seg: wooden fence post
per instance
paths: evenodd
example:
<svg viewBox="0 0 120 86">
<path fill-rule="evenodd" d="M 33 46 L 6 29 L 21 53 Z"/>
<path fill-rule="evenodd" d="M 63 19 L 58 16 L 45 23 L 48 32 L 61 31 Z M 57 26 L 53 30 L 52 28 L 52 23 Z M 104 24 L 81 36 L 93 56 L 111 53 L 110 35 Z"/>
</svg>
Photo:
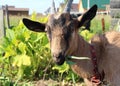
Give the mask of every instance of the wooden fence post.
<svg viewBox="0 0 120 86">
<path fill-rule="evenodd" d="M 1 7 L 0 12 L 0 38 L 4 37 L 6 33 L 5 33 L 4 20 L 3 9 Z"/>
<path fill-rule="evenodd" d="M 104 18 L 101 19 L 102 27 L 102 31 L 105 32 L 105 22 Z"/>
<path fill-rule="evenodd" d="M 7 28 L 10 28 L 9 18 L 8 5 L 6 5 L 5 8 L 6 18 L 6 22 Z"/>
</svg>

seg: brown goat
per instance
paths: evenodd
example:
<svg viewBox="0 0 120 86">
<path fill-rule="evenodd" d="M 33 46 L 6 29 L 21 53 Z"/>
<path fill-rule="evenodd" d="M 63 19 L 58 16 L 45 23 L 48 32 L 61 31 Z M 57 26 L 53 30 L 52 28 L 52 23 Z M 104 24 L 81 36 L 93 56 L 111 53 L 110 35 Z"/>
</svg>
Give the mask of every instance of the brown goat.
<svg viewBox="0 0 120 86">
<path fill-rule="evenodd" d="M 119 65 L 120 61 L 120 33 L 118 32 L 113 32 L 115 31 L 108 32 L 102 35 L 97 35 L 93 37 L 90 44 L 83 39 L 79 34 L 79 28 L 87 22 L 91 20 L 95 17 L 97 9 L 97 5 L 95 5 L 92 7 L 85 13 L 81 16 L 76 19 L 73 19 L 69 13 L 63 13 L 57 16 L 55 15 L 51 15 L 49 19 L 47 24 L 40 23 L 27 19 L 23 19 L 23 23 L 24 23 L 26 27 L 33 31 L 40 32 L 46 32 L 47 35 L 50 43 L 51 51 L 53 58 L 58 65 L 62 65 L 64 63 L 65 59 L 66 56 L 70 56 L 87 57 L 92 58 L 91 51 L 91 43 L 94 47 L 94 50 L 96 54 L 97 64 L 99 74 L 104 73 L 104 80 L 108 82 L 110 85 L 111 86 L 120 86 L 120 69 Z M 99 86 L 95 83 L 91 82 L 91 77 L 94 76 L 94 71 L 93 73 L 94 65 L 92 60 L 74 60 L 76 59 L 72 60 L 75 64 L 71 66 L 71 67 L 75 73 L 76 72 L 79 76 L 83 77 L 85 82 L 87 86 Z"/>
</svg>

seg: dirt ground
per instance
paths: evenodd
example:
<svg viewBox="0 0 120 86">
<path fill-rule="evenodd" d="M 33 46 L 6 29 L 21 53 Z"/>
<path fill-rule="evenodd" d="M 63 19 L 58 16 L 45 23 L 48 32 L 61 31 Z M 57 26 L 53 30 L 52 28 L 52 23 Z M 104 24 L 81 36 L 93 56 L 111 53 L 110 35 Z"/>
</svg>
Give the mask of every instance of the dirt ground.
<svg viewBox="0 0 120 86">
<path fill-rule="evenodd" d="M 75 83 L 75 84 L 68 82 L 70 83 L 63 82 L 65 81 L 59 82 L 55 81 L 50 79 L 51 80 L 42 80 L 36 81 L 35 86 L 85 86 L 85 84 L 83 83 Z"/>
</svg>

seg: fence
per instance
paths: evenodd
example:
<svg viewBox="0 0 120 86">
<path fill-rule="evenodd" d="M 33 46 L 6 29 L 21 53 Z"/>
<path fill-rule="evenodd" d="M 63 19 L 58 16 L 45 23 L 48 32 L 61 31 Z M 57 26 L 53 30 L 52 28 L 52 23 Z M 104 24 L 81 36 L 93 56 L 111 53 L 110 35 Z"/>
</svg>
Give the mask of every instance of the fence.
<svg viewBox="0 0 120 86">
<path fill-rule="evenodd" d="M 112 20 L 111 20 L 111 29 L 115 28 L 117 26 L 117 27 L 120 27 L 120 24 L 118 23 L 120 21 L 120 0 L 112 0 L 110 1 L 110 8 L 111 8 L 111 17 L 112 17 Z M 119 28 L 118 28 L 119 29 Z M 119 31 L 120 31 L 120 30 Z"/>
<path fill-rule="evenodd" d="M 8 9 L 8 5 L 6 5 L 5 8 L 5 14 L 4 16 L 4 11 L 2 7 L 0 9 L 0 38 L 4 37 L 6 34 L 5 25 L 7 29 L 8 28 L 9 29 L 10 28 L 9 17 Z M 4 21 L 5 19 L 5 23 Z"/>
<path fill-rule="evenodd" d="M 4 20 L 3 9 L 0 9 L 0 37 L 1 39 L 4 35 L 5 37 L 5 30 L 4 27 L 5 29 L 4 24 Z"/>
</svg>

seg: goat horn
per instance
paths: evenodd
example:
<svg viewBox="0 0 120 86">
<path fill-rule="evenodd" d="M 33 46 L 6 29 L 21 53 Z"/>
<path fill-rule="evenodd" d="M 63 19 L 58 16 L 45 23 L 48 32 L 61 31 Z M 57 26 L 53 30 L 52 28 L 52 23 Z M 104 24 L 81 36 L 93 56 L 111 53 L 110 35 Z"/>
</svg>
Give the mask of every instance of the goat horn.
<svg viewBox="0 0 120 86">
<path fill-rule="evenodd" d="M 71 8 L 73 0 L 68 0 L 68 1 L 63 12 L 66 13 L 70 13 Z"/>
<path fill-rule="evenodd" d="M 54 0 L 52 0 L 51 12 L 51 14 L 55 14 L 56 12 L 55 4 Z"/>
</svg>

